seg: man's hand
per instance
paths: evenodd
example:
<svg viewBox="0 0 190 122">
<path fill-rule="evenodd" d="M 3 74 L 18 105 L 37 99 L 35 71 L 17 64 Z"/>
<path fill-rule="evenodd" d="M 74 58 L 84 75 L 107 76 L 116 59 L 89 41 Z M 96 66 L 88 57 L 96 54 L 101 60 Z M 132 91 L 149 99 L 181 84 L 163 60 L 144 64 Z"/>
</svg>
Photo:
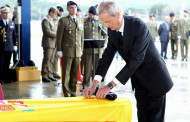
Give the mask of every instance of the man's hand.
<svg viewBox="0 0 190 122">
<path fill-rule="evenodd" d="M 14 46 L 13 48 L 15 52 L 18 50 L 17 46 Z"/>
<path fill-rule="evenodd" d="M 96 97 L 101 99 L 105 99 L 107 94 L 112 90 L 106 85 L 105 87 L 99 89 L 96 94 Z"/>
<path fill-rule="evenodd" d="M 84 97 L 87 98 L 91 98 L 92 94 L 95 92 L 95 88 L 91 88 L 93 87 L 89 88 L 86 88 L 83 94 Z"/>
<path fill-rule="evenodd" d="M 57 55 L 61 57 L 63 57 L 63 55 L 62 51 L 57 51 Z"/>
<path fill-rule="evenodd" d="M 83 94 L 84 97 L 87 98 L 91 98 L 92 94 L 94 93 L 99 82 L 96 80 L 94 80 L 92 85 L 91 88 L 86 88 Z"/>
</svg>

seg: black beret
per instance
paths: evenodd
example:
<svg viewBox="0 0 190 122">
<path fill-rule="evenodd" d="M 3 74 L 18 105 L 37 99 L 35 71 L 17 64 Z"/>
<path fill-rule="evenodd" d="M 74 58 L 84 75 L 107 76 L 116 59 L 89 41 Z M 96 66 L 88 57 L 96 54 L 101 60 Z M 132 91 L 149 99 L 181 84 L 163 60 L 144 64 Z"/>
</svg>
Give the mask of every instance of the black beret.
<svg viewBox="0 0 190 122">
<path fill-rule="evenodd" d="M 76 5 L 77 7 L 77 4 L 76 3 L 72 1 L 68 1 L 67 3 L 67 7 L 70 5 Z"/>
<path fill-rule="evenodd" d="M 169 15 L 171 17 L 173 17 L 175 15 L 172 11 Z"/>
<path fill-rule="evenodd" d="M 151 19 L 151 17 L 155 17 L 154 13 L 153 15 L 152 13 L 150 16 Z"/>
<path fill-rule="evenodd" d="M 78 7 L 77 6 L 77 11 L 81 11 L 82 10 Z"/>
<path fill-rule="evenodd" d="M 96 7 L 95 6 L 91 6 L 89 9 L 89 13 L 94 14 L 92 15 L 96 15 Z"/>
<path fill-rule="evenodd" d="M 57 6 L 58 11 L 64 12 L 63 8 L 61 6 Z"/>
<path fill-rule="evenodd" d="M 186 10 L 183 11 L 186 13 L 188 13 L 188 11 Z"/>
</svg>

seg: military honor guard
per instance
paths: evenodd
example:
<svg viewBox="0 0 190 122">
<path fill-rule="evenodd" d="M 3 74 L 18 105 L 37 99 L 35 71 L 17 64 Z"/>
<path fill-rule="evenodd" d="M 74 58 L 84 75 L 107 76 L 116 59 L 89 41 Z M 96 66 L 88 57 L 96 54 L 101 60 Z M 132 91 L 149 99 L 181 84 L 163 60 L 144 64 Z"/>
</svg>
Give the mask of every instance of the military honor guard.
<svg viewBox="0 0 190 122">
<path fill-rule="evenodd" d="M 14 22 L 10 19 L 9 18 L 10 8 L 6 6 L 2 6 L 0 9 L 1 13 L 0 26 L 0 81 L 1 83 L 6 82 L 10 82 L 12 81 L 7 81 L 8 74 L 9 70 L 10 62 L 13 51 L 16 51 L 17 49 L 16 42 L 17 42 L 15 26 Z"/>
<path fill-rule="evenodd" d="M 188 50 L 189 44 L 188 44 L 190 33 L 189 35 L 190 27 L 190 19 L 186 18 L 188 17 L 188 11 L 186 10 L 184 10 L 184 17 L 180 19 L 179 18 L 178 27 L 178 39 L 180 39 L 181 55 L 182 61 L 186 60 L 187 62 L 188 58 Z"/>
<path fill-rule="evenodd" d="M 158 37 L 158 31 L 157 22 L 155 20 L 155 15 L 153 14 L 151 14 L 149 18 L 151 19 L 147 22 L 147 24 L 151 31 L 152 37 L 153 35 L 154 43 L 156 41 L 156 37 Z"/>
<path fill-rule="evenodd" d="M 105 32 L 107 31 L 107 30 L 103 23 L 98 17 L 96 11 L 96 7 L 92 6 L 89 9 L 88 13 L 88 17 L 84 19 L 84 39 L 106 39 L 107 35 Z M 84 64 L 84 75 L 82 85 L 83 83 L 83 89 L 84 89 L 90 86 L 90 78 L 92 75 L 92 70 L 96 70 L 91 68 L 93 67 L 93 49 L 92 47 L 90 48 L 84 48 L 83 56 Z M 95 48 L 94 53 L 95 57 L 95 61 L 94 63 L 96 68 L 96 66 L 98 61 L 102 54 L 103 50 L 102 47 L 100 52 L 98 55 L 98 48 Z M 100 28 L 104 29 L 104 31 L 100 29 Z"/>
<path fill-rule="evenodd" d="M 61 77 L 57 74 L 58 68 L 58 57 L 56 53 L 57 53 L 56 37 L 58 24 L 57 15 L 57 9 L 53 7 L 51 7 L 47 16 L 43 19 L 41 24 L 42 24 L 43 37 L 42 38 L 43 55 L 42 68 L 42 81 L 45 82 L 57 81 L 58 80 L 56 79 Z"/>
<path fill-rule="evenodd" d="M 76 86 L 78 78 L 79 64 L 80 59 L 83 49 L 83 43 L 84 33 L 83 20 L 80 18 L 76 17 L 77 8 L 77 4 L 75 2 L 71 1 L 70 1 L 68 2 L 67 3 L 67 10 L 69 13 L 69 15 L 65 17 L 63 17 L 59 20 L 59 24 L 57 32 L 57 54 L 62 57 L 62 83 L 63 93 L 65 97 L 75 97 L 76 95 Z"/>
<path fill-rule="evenodd" d="M 170 20 L 171 30 L 170 28 L 171 34 L 171 45 L 172 55 L 172 59 L 176 59 L 178 55 L 178 39 L 177 35 L 178 25 L 178 20 L 179 19 L 175 18 L 175 14 L 172 12 L 168 15 L 170 15 Z"/>
</svg>

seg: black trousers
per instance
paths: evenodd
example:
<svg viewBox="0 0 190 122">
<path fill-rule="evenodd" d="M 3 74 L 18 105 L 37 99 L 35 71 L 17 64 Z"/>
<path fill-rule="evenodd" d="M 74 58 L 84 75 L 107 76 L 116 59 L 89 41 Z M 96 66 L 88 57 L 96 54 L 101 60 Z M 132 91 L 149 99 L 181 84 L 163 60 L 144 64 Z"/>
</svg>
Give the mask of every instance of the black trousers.
<svg viewBox="0 0 190 122">
<path fill-rule="evenodd" d="M 137 110 L 138 122 L 164 122 L 165 109 L 166 99 L 166 95 L 161 96 L 153 97 L 149 95 L 149 92 L 142 88 L 138 86 L 139 87 L 135 87 L 135 95 L 137 103 Z"/>
<path fill-rule="evenodd" d="M 0 81 L 5 80 L 6 74 L 6 72 L 10 71 L 9 70 L 10 63 L 12 52 L 6 51 L 2 52 L 0 52 Z"/>
<path fill-rule="evenodd" d="M 161 41 L 161 56 L 165 58 L 167 58 L 167 53 L 168 41 L 164 42 L 166 41 Z"/>
</svg>

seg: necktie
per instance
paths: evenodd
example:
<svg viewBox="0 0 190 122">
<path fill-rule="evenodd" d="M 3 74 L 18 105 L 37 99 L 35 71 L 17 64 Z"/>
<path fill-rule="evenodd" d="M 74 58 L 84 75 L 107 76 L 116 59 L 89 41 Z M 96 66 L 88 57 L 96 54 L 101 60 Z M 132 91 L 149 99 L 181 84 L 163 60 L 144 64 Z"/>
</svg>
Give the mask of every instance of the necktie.
<svg viewBox="0 0 190 122">
<path fill-rule="evenodd" d="M 94 24 L 94 20 L 91 20 L 92 26 L 93 28 Z"/>
<path fill-rule="evenodd" d="M 75 18 L 73 18 L 74 23 L 75 21 L 76 27 L 77 25 Z"/>
<path fill-rule="evenodd" d="M 121 33 L 122 32 L 118 32 L 119 43 L 120 47 L 123 45 L 123 37 Z"/>
<path fill-rule="evenodd" d="M 6 25 L 5 25 L 7 29 L 8 25 L 7 20 L 6 22 Z"/>
</svg>

